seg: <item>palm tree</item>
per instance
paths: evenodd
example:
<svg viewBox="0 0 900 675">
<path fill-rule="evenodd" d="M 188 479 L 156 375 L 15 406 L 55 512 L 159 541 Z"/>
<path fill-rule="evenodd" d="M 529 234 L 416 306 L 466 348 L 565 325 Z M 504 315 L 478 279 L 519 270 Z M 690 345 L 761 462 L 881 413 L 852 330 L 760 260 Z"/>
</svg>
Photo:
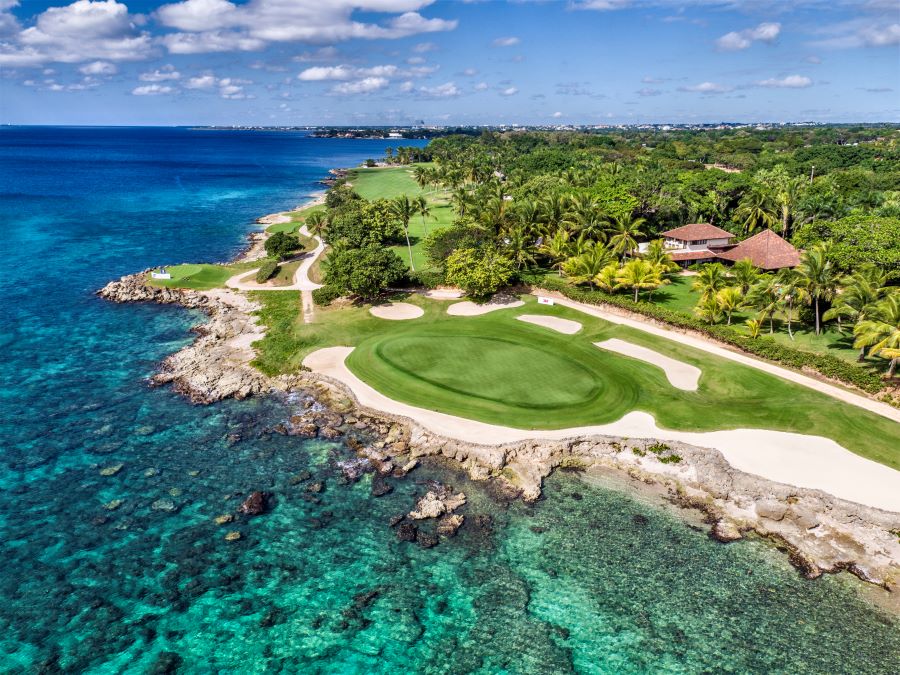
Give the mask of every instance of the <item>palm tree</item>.
<svg viewBox="0 0 900 675">
<path fill-rule="evenodd" d="M 603 268 L 594 278 L 594 283 L 602 290 L 611 293 L 619 287 L 619 283 L 617 280 L 619 273 L 619 268 L 618 263 L 612 262 Z"/>
<path fill-rule="evenodd" d="M 900 356 L 900 293 L 893 293 L 880 301 L 870 310 L 870 317 L 858 323 L 854 329 L 855 340 L 854 347 L 860 348 L 869 347 L 869 356 L 879 356 L 890 360 L 890 364 L 886 375 L 888 379 L 893 379 Z"/>
<path fill-rule="evenodd" d="M 536 234 L 539 230 L 541 223 L 541 212 L 539 203 L 533 200 L 525 200 L 517 204 L 515 211 L 515 219 L 529 234 Z"/>
<path fill-rule="evenodd" d="M 711 325 L 718 322 L 721 318 L 722 314 L 722 309 L 715 295 L 706 295 L 701 298 L 694 310 L 694 314 Z"/>
<path fill-rule="evenodd" d="M 761 326 L 761 320 L 752 318 L 745 321 L 748 330 L 748 334 L 753 340 L 759 337 Z"/>
<path fill-rule="evenodd" d="M 637 248 L 637 243 L 635 237 L 642 236 L 641 226 L 646 222 L 644 218 L 640 217 L 636 218 L 631 214 L 613 217 L 611 230 L 612 234 L 609 239 L 609 244 L 613 252 L 618 256 L 623 257 L 629 254 Z"/>
<path fill-rule="evenodd" d="M 550 258 L 551 262 L 551 266 L 557 268 L 561 277 L 562 273 L 562 265 L 569 251 L 570 245 L 568 232 L 562 228 L 558 228 L 553 236 L 543 242 L 539 249 L 540 252 Z"/>
<path fill-rule="evenodd" d="M 809 297 L 804 283 L 802 278 L 795 270 L 788 268 L 784 268 L 777 275 L 777 280 L 780 286 L 780 303 L 787 321 L 787 330 L 792 341 L 794 339 L 792 328 L 793 315 L 795 306 L 800 302 L 808 302 Z"/>
<path fill-rule="evenodd" d="M 782 229 L 782 236 L 787 239 L 790 239 L 794 213 L 799 199 L 806 182 L 801 178 L 792 178 L 786 176 L 779 184 L 776 196 L 776 200 L 781 213 Z"/>
<path fill-rule="evenodd" d="M 588 247 L 580 254 L 569 258 L 562 264 L 562 271 L 577 284 L 588 282 L 593 290 L 593 280 L 611 260 L 612 256 L 609 250 L 602 246 L 597 244 Z"/>
<path fill-rule="evenodd" d="M 392 200 L 391 205 L 391 210 L 393 214 L 402 224 L 404 231 L 408 248 L 410 267 L 411 271 L 415 271 L 411 249 L 411 245 L 409 237 L 409 223 L 412 217 L 417 213 L 417 209 L 413 200 L 410 200 L 407 195 L 400 195 Z"/>
<path fill-rule="evenodd" d="M 747 303 L 759 310 L 761 319 L 768 319 L 769 323 L 769 333 L 774 334 L 774 314 L 778 310 L 780 299 L 780 288 L 777 280 L 774 275 L 767 274 L 761 276 L 759 280 L 749 291 L 747 295 Z"/>
<path fill-rule="evenodd" d="M 472 202 L 472 195 L 465 189 L 460 187 L 453 191 L 450 197 L 450 201 L 455 207 L 459 216 L 462 217 L 466 215 L 468 209 Z"/>
<path fill-rule="evenodd" d="M 647 261 L 662 268 L 665 275 L 679 270 L 680 268 L 678 264 L 674 262 L 671 256 L 666 249 L 662 239 L 656 239 L 649 243 L 646 251 L 642 254 L 642 258 Z"/>
<path fill-rule="evenodd" d="M 431 209 L 425 197 L 419 194 L 414 201 L 414 206 L 417 214 L 421 215 L 425 237 L 428 233 L 426 222 L 426 217 L 431 217 Z"/>
<path fill-rule="evenodd" d="M 796 269 L 800 278 L 800 282 L 805 288 L 814 305 L 816 335 L 821 334 L 821 324 L 820 301 L 831 301 L 835 296 L 839 286 L 840 275 L 831 258 L 831 248 L 829 244 L 821 244 L 802 253 L 800 263 Z"/>
<path fill-rule="evenodd" d="M 385 150 L 385 154 L 387 161 L 388 165 L 392 163 L 393 154 L 394 150 L 392 147 L 386 147 Z"/>
<path fill-rule="evenodd" d="M 759 271 L 748 257 L 734 263 L 731 269 L 731 275 L 733 280 L 740 289 L 743 294 L 746 294 L 759 277 Z"/>
<path fill-rule="evenodd" d="M 619 271 L 616 279 L 620 286 L 634 289 L 634 302 L 638 301 L 639 290 L 652 290 L 659 287 L 662 283 L 661 271 L 659 267 L 638 257 L 627 262 Z"/>
<path fill-rule="evenodd" d="M 534 264 L 535 260 L 532 252 L 533 246 L 533 242 L 526 229 L 523 225 L 517 225 L 506 230 L 503 238 L 503 242 L 507 249 L 511 259 L 516 263 L 516 269 L 520 270 L 523 264 Z"/>
<path fill-rule="evenodd" d="M 327 217 L 325 211 L 314 211 L 305 218 L 304 223 L 310 233 L 315 237 L 321 237 L 327 227 L 328 223 Z"/>
<path fill-rule="evenodd" d="M 720 263 L 712 263 L 703 265 L 692 284 L 692 290 L 697 291 L 701 293 L 701 299 L 705 300 L 709 297 L 715 297 L 718 292 L 727 285 L 727 280 L 724 266 Z"/>
<path fill-rule="evenodd" d="M 888 275 L 873 264 L 867 264 L 862 266 L 850 276 L 843 279 L 841 288 L 832 307 L 823 314 L 822 321 L 829 321 L 835 318 L 839 321 L 839 330 L 842 330 L 840 323 L 842 319 L 846 319 L 855 324 L 866 319 L 877 301 L 883 298 L 891 292 L 891 288 L 886 286 Z M 862 347 L 858 358 L 859 362 L 865 360 L 865 347 Z"/>
<path fill-rule="evenodd" d="M 567 203 L 564 197 L 557 194 L 552 194 L 542 200 L 540 204 L 541 212 L 541 221 L 546 225 L 548 230 L 555 230 L 562 224 L 565 219 L 567 211 Z"/>
<path fill-rule="evenodd" d="M 727 325 L 731 325 L 732 315 L 734 312 L 740 310 L 745 304 L 745 298 L 739 287 L 731 286 L 720 289 L 717 293 L 715 297 L 720 309 L 725 315 L 727 319 Z"/>
<path fill-rule="evenodd" d="M 777 207 L 771 191 L 763 186 L 757 185 L 747 192 L 741 200 L 735 215 L 741 222 L 745 233 L 749 233 L 759 228 L 770 228 L 777 220 Z"/>
</svg>

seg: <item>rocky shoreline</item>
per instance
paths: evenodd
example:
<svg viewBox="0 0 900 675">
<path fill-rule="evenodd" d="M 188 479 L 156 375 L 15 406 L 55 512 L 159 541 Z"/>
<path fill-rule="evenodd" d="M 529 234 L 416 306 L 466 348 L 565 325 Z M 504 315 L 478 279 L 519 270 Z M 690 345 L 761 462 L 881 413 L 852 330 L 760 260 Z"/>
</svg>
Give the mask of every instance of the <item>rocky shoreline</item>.
<svg viewBox="0 0 900 675">
<path fill-rule="evenodd" d="M 421 457 L 435 456 L 451 460 L 464 468 L 473 479 L 491 481 L 504 498 L 540 499 L 543 479 L 559 468 L 599 475 L 625 476 L 632 485 L 664 495 L 671 504 L 701 512 L 713 538 L 726 543 L 753 534 L 771 540 L 808 579 L 827 573 L 846 571 L 892 592 L 900 583 L 900 514 L 886 512 L 841 500 L 822 492 L 775 483 L 733 469 L 718 451 L 683 444 L 598 436 L 550 441 L 529 441 L 498 446 L 464 443 L 435 435 L 412 420 L 360 407 L 351 393 L 340 383 L 310 372 L 268 378 L 249 364 L 255 355 L 251 344 L 265 334 L 252 315 L 259 308 L 243 294 L 229 290 L 193 291 L 149 286 L 146 271 L 107 284 L 97 295 L 113 302 L 151 302 L 177 305 L 205 312 L 210 320 L 194 329 L 198 336 L 194 343 L 165 359 L 151 382 L 156 385 L 169 384 L 192 401 L 204 404 L 230 397 L 241 398 L 273 392 L 301 391 L 316 404 L 287 421 L 280 433 L 345 441 L 374 474 L 373 497 L 391 490 L 384 477 L 403 477 Z M 451 536 L 464 523 L 464 516 L 455 513 L 455 496 L 442 487 L 433 486 L 420 503 L 391 523 L 400 539 L 428 546 L 438 543 L 439 536 Z M 436 521 L 434 528 L 421 528 L 424 519 Z M 892 603 L 900 607 L 900 600 L 892 593 Z M 361 443 L 361 435 L 374 441 Z"/>
</svg>

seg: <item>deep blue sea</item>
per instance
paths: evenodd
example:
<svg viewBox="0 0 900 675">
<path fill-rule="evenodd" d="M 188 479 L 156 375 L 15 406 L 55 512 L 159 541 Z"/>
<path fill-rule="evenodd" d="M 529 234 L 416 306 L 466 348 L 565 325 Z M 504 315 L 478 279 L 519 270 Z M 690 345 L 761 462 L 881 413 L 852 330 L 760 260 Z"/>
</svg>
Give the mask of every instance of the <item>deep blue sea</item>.
<svg viewBox="0 0 900 675">
<path fill-rule="evenodd" d="M 352 455 L 341 443 L 301 440 L 271 432 L 300 405 L 287 397 L 194 406 L 169 390 L 146 385 L 159 360 L 193 339 L 189 329 L 203 318 L 181 308 L 105 303 L 93 293 L 112 278 L 157 264 L 228 259 L 241 249 L 256 217 L 305 202 L 329 169 L 380 156 L 388 142 L 313 139 L 302 133 L 170 129 L 2 127 L 0 131 L 0 239 L 3 265 L 0 280 L 0 446 L 0 672 L 189 673 L 719 673 L 900 673 L 900 626 L 847 574 L 805 582 L 779 553 L 760 541 L 714 544 L 702 528 L 645 498 L 565 473 L 549 479 L 545 499 L 532 506 L 505 503 L 452 468 L 427 463 L 378 500 L 370 496 L 369 478 L 342 486 L 336 464 Z M 397 540 L 386 521 L 410 509 L 426 478 L 440 479 L 468 493 L 467 521 L 456 538 L 427 550 Z M 214 523 L 253 489 L 272 491 L 278 502 L 272 513 L 223 528 Z M 326 484 L 317 504 L 293 478 L 307 470 Z M 491 515 L 492 527 L 473 528 L 474 515 Z M 242 532 L 239 542 L 224 541 L 229 527 Z M 113 476 L 100 470 L 122 465 Z"/>
</svg>

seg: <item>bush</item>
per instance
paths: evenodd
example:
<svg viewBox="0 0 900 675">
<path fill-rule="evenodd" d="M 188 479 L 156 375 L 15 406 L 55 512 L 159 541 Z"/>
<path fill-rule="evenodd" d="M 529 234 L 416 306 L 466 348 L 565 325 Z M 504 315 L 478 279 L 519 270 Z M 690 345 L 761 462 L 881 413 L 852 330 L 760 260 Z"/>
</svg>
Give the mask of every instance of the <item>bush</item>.
<svg viewBox="0 0 900 675">
<path fill-rule="evenodd" d="M 304 249 L 298 237 L 284 232 L 276 232 L 265 241 L 264 247 L 268 255 L 273 258 L 280 259 L 292 252 Z"/>
<path fill-rule="evenodd" d="M 352 294 L 364 299 L 371 299 L 404 277 L 407 269 L 405 263 L 391 249 L 371 244 L 365 248 L 353 248 L 349 249 L 335 248 L 323 264 L 325 284 L 333 287 L 342 294 Z"/>
<path fill-rule="evenodd" d="M 446 283 L 445 278 L 443 273 L 439 271 L 428 270 L 422 271 L 411 272 L 407 275 L 411 286 L 421 286 L 427 289 L 432 289 Z"/>
<path fill-rule="evenodd" d="M 770 337 L 763 336 L 753 339 L 738 331 L 734 326 L 720 325 L 710 325 L 700 320 L 646 301 L 635 302 L 626 296 L 613 295 L 596 290 L 592 291 L 571 286 L 566 281 L 553 276 L 531 277 L 524 275 L 527 284 L 531 280 L 535 287 L 559 292 L 570 299 L 587 304 L 608 305 L 625 309 L 676 327 L 692 330 L 756 356 L 798 370 L 806 368 L 812 369 L 827 377 L 855 386 L 868 393 L 879 393 L 883 388 L 884 384 L 880 376 L 833 355 L 810 352 L 779 343 Z"/>
<path fill-rule="evenodd" d="M 312 291 L 312 297 L 315 304 L 321 306 L 328 306 L 332 302 L 341 296 L 341 294 L 338 290 L 331 286 L 326 285 Z"/>
<path fill-rule="evenodd" d="M 279 266 L 275 260 L 266 260 L 258 270 L 255 278 L 257 283 L 263 283 L 269 280 L 278 272 Z"/>
<path fill-rule="evenodd" d="M 483 298 L 489 296 L 510 282 L 515 275 L 514 263 L 507 256 L 493 248 L 473 248 L 457 249 L 448 257 L 446 265 L 446 278 L 449 283 L 463 289 L 473 298 Z"/>
</svg>

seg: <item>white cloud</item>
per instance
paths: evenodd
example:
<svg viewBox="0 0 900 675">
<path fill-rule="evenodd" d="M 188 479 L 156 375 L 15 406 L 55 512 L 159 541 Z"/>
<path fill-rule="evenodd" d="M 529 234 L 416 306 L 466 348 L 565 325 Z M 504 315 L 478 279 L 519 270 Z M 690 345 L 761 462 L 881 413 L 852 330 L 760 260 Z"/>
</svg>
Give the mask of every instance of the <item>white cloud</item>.
<svg viewBox="0 0 900 675">
<path fill-rule="evenodd" d="M 663 92 L 658 89 L 647 87 L 640 89 L 636 92 L 639 96 L 646 97 L 658 96 Z"/>
<path fill-rule="evenodd" d="M 816 41 L 811 44 L 817 47 L 836 49 L 868 47 L 888 47 L 900 44 L 900 23 L 895 22 L 889 23 L 889 18 L 885 17 L 886 21 L 882 22 L 877 20 L 863 19 L 858 19 L 820 28 L 817 32 L 821 34 L 828 34 L 832 37 Z"/>
<path fill-rule="evenodd" d="M 175 33 L 162 36 L 161 41 L 171 54 L 192 54 L 237 51 L 255 51 L 263 49 L 266 43 L 262 40 L 250 37 L 242 33 L 231 31 L 212 31 L 200 33 Z"/>
<path fill-rule="evenodd" d="M 142 96 L 166 94 L 170 93 L 174 91 L 173 87 L 167 85 L 151 84 L 140 86 L 132 90 L 132 94 L 138 96 Z"/>
<path fill-rule="evenodd" d="M 452 82 L 447 82 L 443 84 L 431 87 L 419 87 L 416 91 L 421 95 L 428 98 L 449 98 L 461 95 L 461 90 Z"/>
<path fill-rule="evenodd" d="M 85 75 L 98 76 L 107 76 L 115 74 L 118 72 L 118 68 L 113 63 L 102 61 L 95 61 L 84 65 L 79 68 L 79 72 Z"/>
<path fill-rule="evenodd" d="M 776 23 L 767 22 L 758 24 L 758 26 L 740 31 L 732 31 L 722 36 L 716 40 L 716 45 L 719 50 L 724 51 L 740 51 L 748 48 L 755 42 L 760 42 L 771 43 L 779 36 L 781 29 L 781 23 Z"/>
<path fill-rule="evenodd" d="M 564 116 L 562 112 L 554 112 L 551 116 L 554 118 L 558 119 Z"/>
<path fill-rule="evenodd" d="M 757 86 L 772 88 L 809 88 L 813 83 L 809 77 L 798 75 L 790 75 L 780 78 L 772 78 L 756 82 Z"/>
<path fill-rule="evenodd" d="M 461 72 L 462 75 L 468 77 L 473 77 L 478 74 L 478 70 L 474 68 L 467 68 Z"/>
<path fill-rule="evenodd" d="M 317 81 L 363 79 L 369 77 L 379 77 L 390 78 L 397 74 L 398 68 L 393 65 L 381 65 L 365 68 L 355 68 L 348 65 L 330 66 L 317 66 L 306 69 L 296 76 L 302 81 Z"/>
<path fill-rule="evenodd" d="M 226 0 L 185 0 L 160 7 L 155 14 L 161 24 L 182 31 L 168 35 L 166 43 L 182 47 L 188 35 L 194 37 L 190 43 L 197 53 L 204 44 L 217 47 L 214 51 L 225 51 L 226 39 L 206 40 L 207 34 L 234 35 L 231 41 L 234 50 L 247 49 L 252 42 L 336 42 L 355 38 L 366 39 L 396 39 L 419 34 L 452 30 L 456 28 L 458 21 L 423 17 L 417 11 L 433 0 L 251 0 L 240 4 Z M 353 19 L 356 11 L 394 15 L 379 23 L 366 23 Z"/>
<path fill-rule="evenodd" d="M 491 42 L 493 47 L 511 47 L 520 44 L 520 38 L 512 36 L 507 37 L 503 37 L 497 38 Z"/>
<path fill-rule="evenodd" d="M 426 63 L 426 59 L 419 56 L 411 57 L 406 59 L 406 63 L 410 65 L 420 65 Z"/>
<path fill-rule="evenodd" d="M 505 88 L 500 91 L 500 95 L 505 97 L 512 96 L 518 93 L 519 90 L 513 86 Z"/>
<path fill-rule="evenodd" d="M 412 51 L 416 53 L 424 53 L 437 50 L 438 46 L 432 42 L 424 42 L 416 44 L 413 48 Z"/>
<path fill-rule="evenodd" d="M 351 95 L 372 93 L 384 88 L 389 84 L 389 79 L 382 77 L 368 77 L 361 80 L 348 82 L 342 82 L 334 86 L 331 90 L 332 94 L 343 95 Z"/>
<path fill-rule="evenodd" d="M 188 89 L 204 91 L 211 91 L 216 90 L 220 97 L 227 99 L 237 99 L 254 98 L 244 92 L 244 85 L 253 84 L 250 80 L 234 78 L 220 78 L 211 73 L 205 73 L 201 75 L 188 78 L 184 83 L 184 87 Z"/>
<path fill-rule="evenodd" d="M 709 94 L 714 94 L 725 93 L 733 90 L 733 87 L 717 83 L 706 81 L 696 85 L 684 86 L 678 88 L 679 91 L 685 92 Z"/>
<path fill-rule="evenodd" d="M 485 82 L 480 82 L 475 85 L 474 88 L 477 91 L 484 91 L 488 89 L 489 89 L 489 85 Z"/>
<path fill-rule="evenodd" d="M 332 46 L 328 46 L 317 49 L 313 52 L 305 52 L 296 56 L 291 59 L 296 62 L 324 62 L 336 60 L 340 55 L 338 49 Z"/>
<path fill-rule="evenodd" d="M 139 78 L 141 81 L 152 82 L 159 82 L 171 80 L 176 80 L 180 79 L 181 75 L 172 64 L 168 64 L 156 70 L 140 74 Z"/>
<path fill-rule="evenodd" d="M 150 36 L 137 30 L 138 19 L 129 14 L 127 6 L 114 0 L 77 0 L 71 4 L 61 7 L 50 7 L 36 17 L 35 25 L 13 34 L 12 40 L 0 46 L 0 65 L 17 66 L 33 66 L 51 62 L 77 63 L 92 60 L 121 61 L 145 59 L 153 50 Z M 13 6 L 6 0 L 5 6 L 0 5 L 0 10 Z M 8 29 L 8 20 L 3 20 Z"/>
</svg>

